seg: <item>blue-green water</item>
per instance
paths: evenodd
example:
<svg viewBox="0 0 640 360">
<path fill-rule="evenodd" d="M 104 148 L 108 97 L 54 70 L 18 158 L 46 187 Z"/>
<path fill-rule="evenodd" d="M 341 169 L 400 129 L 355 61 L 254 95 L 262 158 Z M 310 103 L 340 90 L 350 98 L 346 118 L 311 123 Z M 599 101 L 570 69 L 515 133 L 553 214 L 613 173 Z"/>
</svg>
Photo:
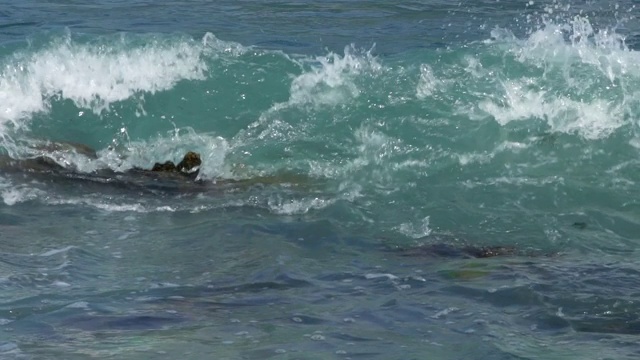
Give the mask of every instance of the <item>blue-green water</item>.
<svg viewBox="0 0 640 360">
<path fill-rule="evenodd" d="M 13 359 L 349 359 L 636 359 L 640 354 L 640 265 L 635 261 L 640 243 L 640 28 L 636 1 L 614 3 L 482 1 L 467 2 L 299 1 L 4 1 L 0 1 L 0 154 L 16 160 L 47 156 L 74 174 L 71 178 L 3 168 L 0 180 L 0 358 Z M 187 150 L 199 151 L 203 160 L 198 184 L 138 187 L 116 179 L 135 167 L 148 168 L 155 162 L 178 161 Z M 443 243 L 452 246 L 514 246 L 517 254 L 480 260 L 403 251 Z M 81 143 L 97 149 L 97 158 L 41 145 L 47 141 Z"/>
</svg>

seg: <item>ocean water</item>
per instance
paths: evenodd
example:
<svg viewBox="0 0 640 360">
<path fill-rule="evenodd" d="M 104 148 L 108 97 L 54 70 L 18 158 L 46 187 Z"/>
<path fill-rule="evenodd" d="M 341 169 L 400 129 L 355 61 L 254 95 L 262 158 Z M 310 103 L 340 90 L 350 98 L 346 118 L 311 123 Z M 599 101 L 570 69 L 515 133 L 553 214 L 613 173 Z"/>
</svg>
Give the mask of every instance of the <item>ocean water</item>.
<svg viewBox="0 0 640 360">
<path fill-rule="evenodd" d="M 638 1 L 596 2 L 562 1 L 298 1 L 0 0 L 0 359 L 636 359 L 640 357 L 640 265 L 637 260 L 640 235 L 640 10 Z M 151 167 L 155 162 L 178 161 L 186 151 L 198 151 L 203 161 L 197 181 L 140 177 L 130 170 Z M 510 254 L 489 258 L 459 256 L 466 247 L 506 247 Z M 59 168 L 18 165 L 43 156 Z M 53 144 L 83 144 L 96 150 L 95 158 L 70 146 Z"/>
</svg>

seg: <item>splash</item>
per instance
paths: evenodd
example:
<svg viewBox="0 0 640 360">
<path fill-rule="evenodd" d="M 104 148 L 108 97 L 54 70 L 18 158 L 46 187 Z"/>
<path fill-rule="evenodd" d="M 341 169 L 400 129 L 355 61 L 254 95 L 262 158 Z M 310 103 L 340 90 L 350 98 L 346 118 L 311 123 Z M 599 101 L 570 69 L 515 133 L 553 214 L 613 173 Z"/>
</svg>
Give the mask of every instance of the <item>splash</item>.
<svg viewBox="0 0 640 360">
<path fill-rule="evenodd" d="M 585 139 L 593 140 L 609 137 L 618 129 L 631 123 L 630 119 L 637 116 L 637 109 L 640 102 L 636 89 L 640 84 L 640 53 L 629 49 L 624 42 L 624 37 L 610 29 L 595 30 L 586 16 L 576 16 L 567 22 L 557 23 L 546 19 L 541 27 L 522 40 L 506 29 L 496 29 L 491 32 L 492 39 L 484 44 L 497 45 L 500 52 L 506 51 L 505 65 L 497 71 L 497 94 L 491 94 L 478 102 L 478 108 L 502 125 L 518 120 L 540 119 L 546 122 L 553 131 L 576 134 Z"/>
<path fill-rule="evenodd" d="M 435 77 L 433 70 L 430 66 L 426 64 L 422 64 L 420 67 L 420 76 L 418 84 L 416 88 L 416 95 L 418 99 L 424 99 L 429 97 L 436 91 L 440 84 L 440 80 Z"/>
<path fill-rule="evenodd" d="M 500 125 L 505 125 L 512 121 L 532 119 L 544 119 L 553 131 L 568 133 L 576 133 L 586 139 L 593 140 L 609 136 L 617 129 L 625 124 L 625 112 L 620 103 L 612 103 L 603 99 L 595 98 L 588 102 L 572 99 L 568 97 L 533 89 L 528 85 L 533 79 L 527 79 L 520 81 L 510 81 L 503 84 L 503 96 L 499 103 L 489 100 L 479 102 L 479 108 L 492 116 Z"/>
<path fill-rule="evenodd" d="M 111 147 L 99 151 L 97 162 L 108 168 L 118 172 L 123 172 L 133 168 L 150 168 L 155 162 L 164 162 L 168 160 L 179 162 L 187 151 L 193 151 L 200 154 L 203 163 L 198 178 L 211 179 L 222 176 L 229 176 L 231 169 L 225 164 L 225 158 L 231 148 L 224 138 L 210 134 L 199 134 L 192 128 L 177 129 L 177 128 L 161 136 L 157 136 L 149 140 L 130 141 L 119 146 Z"/>
<path fill-rule="evenodd" d="M 334 53 L 312 59 L 304 59 L 301 63 L 302 67 L 312 66 L 309 70 L 296 77 L 291 84 L 289 104 L 296 105 L 307 104 L 335 106 L 348 100 L 359 96 L 360 92 L 356 80 L 360 75 L 368 74 L 373 76 L 381 70 L 381 66 L 372 54 L 371 50 L 363 53 L 352 46 L 347 46 L 344 51 L 344 57 Z"/>
</svg>

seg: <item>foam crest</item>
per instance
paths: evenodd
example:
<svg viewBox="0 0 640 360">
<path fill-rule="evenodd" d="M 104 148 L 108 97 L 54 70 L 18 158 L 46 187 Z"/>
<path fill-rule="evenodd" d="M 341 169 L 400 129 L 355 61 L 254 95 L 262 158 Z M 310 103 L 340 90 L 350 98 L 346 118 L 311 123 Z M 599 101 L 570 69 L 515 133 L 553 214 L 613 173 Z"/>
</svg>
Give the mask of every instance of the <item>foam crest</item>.
<svg viewBox="0 0 640 360">
<path fill-rule="evenodd" d="M 202 40 L 202 44 L 204 48 L 205 53 L 209 56 L 217 56 L 221 54 L 228 54 L 234 57 L 240 56 L 246 53 L 252 47 L 247 47 L 235 42 L 221 40 L 211 33 L 206 33 Z"/>
<path fill-rule="evenodd" d="M 504 94 L 500 100 L 485 100 L 480 102 L 479 109 L 491 115 L 500 125 L 505 125 L 512 121 L 532 119 L 541 119 L 546 121 L 553 131 L 578 134 L 586 139 L 596 139 L 608 136 L 625 123 L 623 105 L 612 103 L 604 99 L 596 98 L 589 101 L 583 100 L 574 100 L 566 96 L 560 96 L 535 89 L 530 86 L 532 79 L 525 79 L 520 81 L 509 81 L 503 84 Z"/>
<path fill-rule="evenodd" d="M 204 49 L 211 49 L 211 40 L 208 35 L 202 43 L 185 40 L 150 41 L 145 44 L 132 43 L 124 38 L 117 41 L 84 44 L 73 40 L 68 36 L 63 39 L 52 43 L 46 47 L 31 54 L 19 53 L 4 61 L 4 66 L 0 73 L 0 124 L 12 123 L 18 127 L 21 121 L 34 113 L 47 111 L 52 98 L 72 100 L 77 107 L 91 110 L 97 114 L 108 109 L 112 103 L 130 98 L 137 94 L 147 92 L 152 93 L 169 89 L 182 79 L 204 79 L 207 69 L 203 56 Z"/>
<path fill-rule="evenodd" d="M 544 27 L 534 32 L 527 38 L 516 52 L 519 60 L 524 61 L 530 61 L 540 66 L 550 63 L 569 65 L 573 63 L 579 63 L 597 70 L 611 82 L 629 75 L 640 76 L 640 53 L 629 50 L 624 41 L 624 37 L 609 29 L 595 30 L 587 17 L 576 16 L 567 23 L 559 24 L 547 21 Z"/>
<path fill-rule="evenodd" d="M 299 105 L 303 104 L 326 105 L 335 106 L 349 99 L 357 97 L 361 92 L 356 83 L 356 78 L 363 74 L 374 74 L 382 68 L 370 51 L 362 52 L 357 50 L 352 46 L 347 46 L 344 51 L 344 57 L 334 53 L 312 59 L 303 60 L 301 65 L 305 68 L 312 67 L 307 71 L 296 77 L 291 83 L 289 104 Z"/>
<path fill-rule="evenodd" d="M 479 108 L 495 118 L 497 122 L 503 125 L 515 120 L 538 119 L 546 121 L 553 131 L 576 134 L 586 139 L 596 139 L 608 137 L 617 129 L 628 123 L 629 115 L 637 114 L 638 94 L 635 90 L 640 83 L 640 53 L 630 50 L 626 45 L 623 36 L 610 29 L 595 29 L 586 16 L 576 16 L 567 21 L 543 19 L 543 25 L 522 40 L 517 39 L 509 30 L 495 29 L 491 32 L 493 42 L 507 46 L 507 52 L 514 54 L 514 60 L 528 67 L 526 77 L 513 77 L 514 71 L 502 75 L 507 78 L 498 83 L 503 90 L 502 97 L 480 100 Z"/>
</svg>

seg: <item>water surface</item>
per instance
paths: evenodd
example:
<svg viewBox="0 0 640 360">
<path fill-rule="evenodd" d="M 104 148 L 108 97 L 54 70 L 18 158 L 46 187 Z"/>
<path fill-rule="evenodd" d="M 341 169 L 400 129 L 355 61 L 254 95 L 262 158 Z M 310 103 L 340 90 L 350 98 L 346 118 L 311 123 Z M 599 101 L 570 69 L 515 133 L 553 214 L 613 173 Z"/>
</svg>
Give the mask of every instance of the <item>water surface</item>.
<svg viewBox="0 0 640 360">
<path fill-rule="evenodd" d="M 639 218 L 640 32 L 637 4 L 629 0 L 615 3 L 483 1 L 460 3 L 440 1 L 381 2 L 309 1 L 48 1 L 0 2 L 0 152 L 3 164 L 45 156 L 64 170 L 44 173 L 4 165 L 0 176 L 0 357 L 10 359 L 86 359 L 90 358 L 347 359 L 635 359 L 640 355 L 637 256 Z M 140 179 L 127 172 L 169 160 L 176 162 L 189 150 L 200 152 L 203 162 L 197 183 Z M 501 246 L 516 250 L 511 255 L 479 259 L 430 251 L 434 247 Z M 51 146 L 49 142 L 80 143 L 96 149 L 96 157 Z"/>
</svg>

